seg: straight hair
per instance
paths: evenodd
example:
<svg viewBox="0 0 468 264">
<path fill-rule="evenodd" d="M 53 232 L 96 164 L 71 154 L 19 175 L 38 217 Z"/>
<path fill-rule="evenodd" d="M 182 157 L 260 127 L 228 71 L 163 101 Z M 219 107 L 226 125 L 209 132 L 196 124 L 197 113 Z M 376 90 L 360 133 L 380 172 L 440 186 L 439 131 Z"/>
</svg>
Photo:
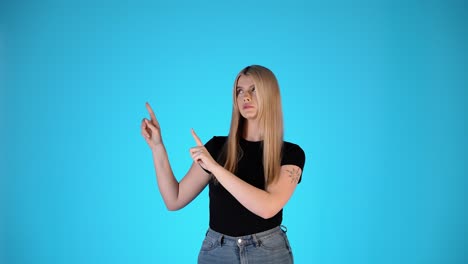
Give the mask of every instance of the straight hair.
<svg viewBox="0 0 468 264">
<path fill-rule="evenodd" d="M 224 168 L 233 173 L 236 173 L 237 165 L 242 156 L 242 151 L 239 144 L 241 136 L 242 138 L 245 119 L 240 114 L 237 102 L 237 94 L 236 89 L 239 78 L 243 75 L 251 77 L 255 86 L 258 104 L 258 109 L 257 118 L 259 122 L 263 149 L 263 160 L 265 184 L 265 188 L 270 184 L 278 180 L 280 172 L 284 131 L 280 91 L 278 82 L 273 72 L 265 67 L 258 65 L 251 65 L 240 71 L 235 80 L 233 90 L 233 105 L 230 129 L 227 141 L 224 149 L 225 159 Z"/>
</svg>

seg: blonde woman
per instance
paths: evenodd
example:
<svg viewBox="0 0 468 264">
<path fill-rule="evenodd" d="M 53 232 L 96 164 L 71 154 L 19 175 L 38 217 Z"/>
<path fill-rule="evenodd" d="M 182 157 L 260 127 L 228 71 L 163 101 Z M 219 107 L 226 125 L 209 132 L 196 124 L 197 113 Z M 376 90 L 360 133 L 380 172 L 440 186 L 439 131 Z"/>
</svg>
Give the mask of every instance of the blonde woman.
<svg viewBox="0 0 468 264">
<path fill-rule="evenodd" d="M 233 107 L 230 131 L 228 136 L 215 136 L 204 145 L 192 129 L 192 135 L 196 144 L 190 151 L 193 163 L 189 170 L 179 183 L 174 177 L 162 139 L 160 126 L 149 104 L 145 104 L 152 120 L 142 119 L 141 132 L 152 151 L 158 186 L 165 204 L 169 210 L 179 210 L 189 203 L 208 185 L 210 202 L 210 223 L 198 257 L 198 263 L 293 263 L 292 251 L 282 221 L 283 208 L 291 197 L 297 185 L 301 180 L 302 171 L 305 163 L 305 153 L 298 145 L 283 141 L 283 119 L 279 87 L 276 77 L 269 69 L 258 65 L 252 65 L 243 69 L 235 79 L 233 93 Z"/>
</svg>

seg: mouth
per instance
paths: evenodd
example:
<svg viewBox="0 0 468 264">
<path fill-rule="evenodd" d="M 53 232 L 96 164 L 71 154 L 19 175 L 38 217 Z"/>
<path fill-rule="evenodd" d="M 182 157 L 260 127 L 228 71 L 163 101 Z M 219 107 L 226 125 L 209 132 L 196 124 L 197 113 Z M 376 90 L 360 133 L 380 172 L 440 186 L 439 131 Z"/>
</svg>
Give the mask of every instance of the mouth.
<svg viewBox="0 0 468 264">
<path fill-rule="evenodd" d="M 245 105 L 244 104 L 243 109 L 250 109 L 255 108 L 251 105 Z"/>
</svg>

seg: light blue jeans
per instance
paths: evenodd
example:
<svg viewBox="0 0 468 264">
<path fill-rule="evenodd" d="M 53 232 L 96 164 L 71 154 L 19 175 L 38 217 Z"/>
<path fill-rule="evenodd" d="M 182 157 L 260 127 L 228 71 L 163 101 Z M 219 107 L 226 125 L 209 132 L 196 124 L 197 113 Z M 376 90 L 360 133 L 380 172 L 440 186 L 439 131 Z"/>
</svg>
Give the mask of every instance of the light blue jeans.
<svg viewBox="0 0 468 264">
<path fill-rule="evenodd" d="M 237 237 L 227 236 L 208 228 L 207 233 L 202 245 L 198 258 L 198 264 L 204 264 L 220 263 L 251 264 L 261 263 L 270 264 L 293 264 L 293 257 L 290 245 L 286 233 L 280 226 L 263 232 L 245 236 Z"/>
</svg>

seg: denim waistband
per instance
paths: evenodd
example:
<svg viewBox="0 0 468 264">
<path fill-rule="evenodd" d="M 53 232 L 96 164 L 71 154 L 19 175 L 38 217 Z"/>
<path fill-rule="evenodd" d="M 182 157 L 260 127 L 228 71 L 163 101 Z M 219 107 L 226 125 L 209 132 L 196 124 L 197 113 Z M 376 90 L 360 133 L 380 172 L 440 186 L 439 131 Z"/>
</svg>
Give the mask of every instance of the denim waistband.
<svg viewBox="0 0 468 264">
<path fill-rule="evenodd" d="M 220 245 L 226 245 L 235 246 L 233 245 L 243 246 L 252 245 L 259 246 L 261 240 L 266 239 L 269 237 L 278 233 L 284 233 L 287 231 L 286 227 L 282 225 L 265 231 L 249 235 L 235 237 L 222 234 L 210 228 L 208 230 L 206 236 L 210 237 L 218 241 Z"/>
</svg>

